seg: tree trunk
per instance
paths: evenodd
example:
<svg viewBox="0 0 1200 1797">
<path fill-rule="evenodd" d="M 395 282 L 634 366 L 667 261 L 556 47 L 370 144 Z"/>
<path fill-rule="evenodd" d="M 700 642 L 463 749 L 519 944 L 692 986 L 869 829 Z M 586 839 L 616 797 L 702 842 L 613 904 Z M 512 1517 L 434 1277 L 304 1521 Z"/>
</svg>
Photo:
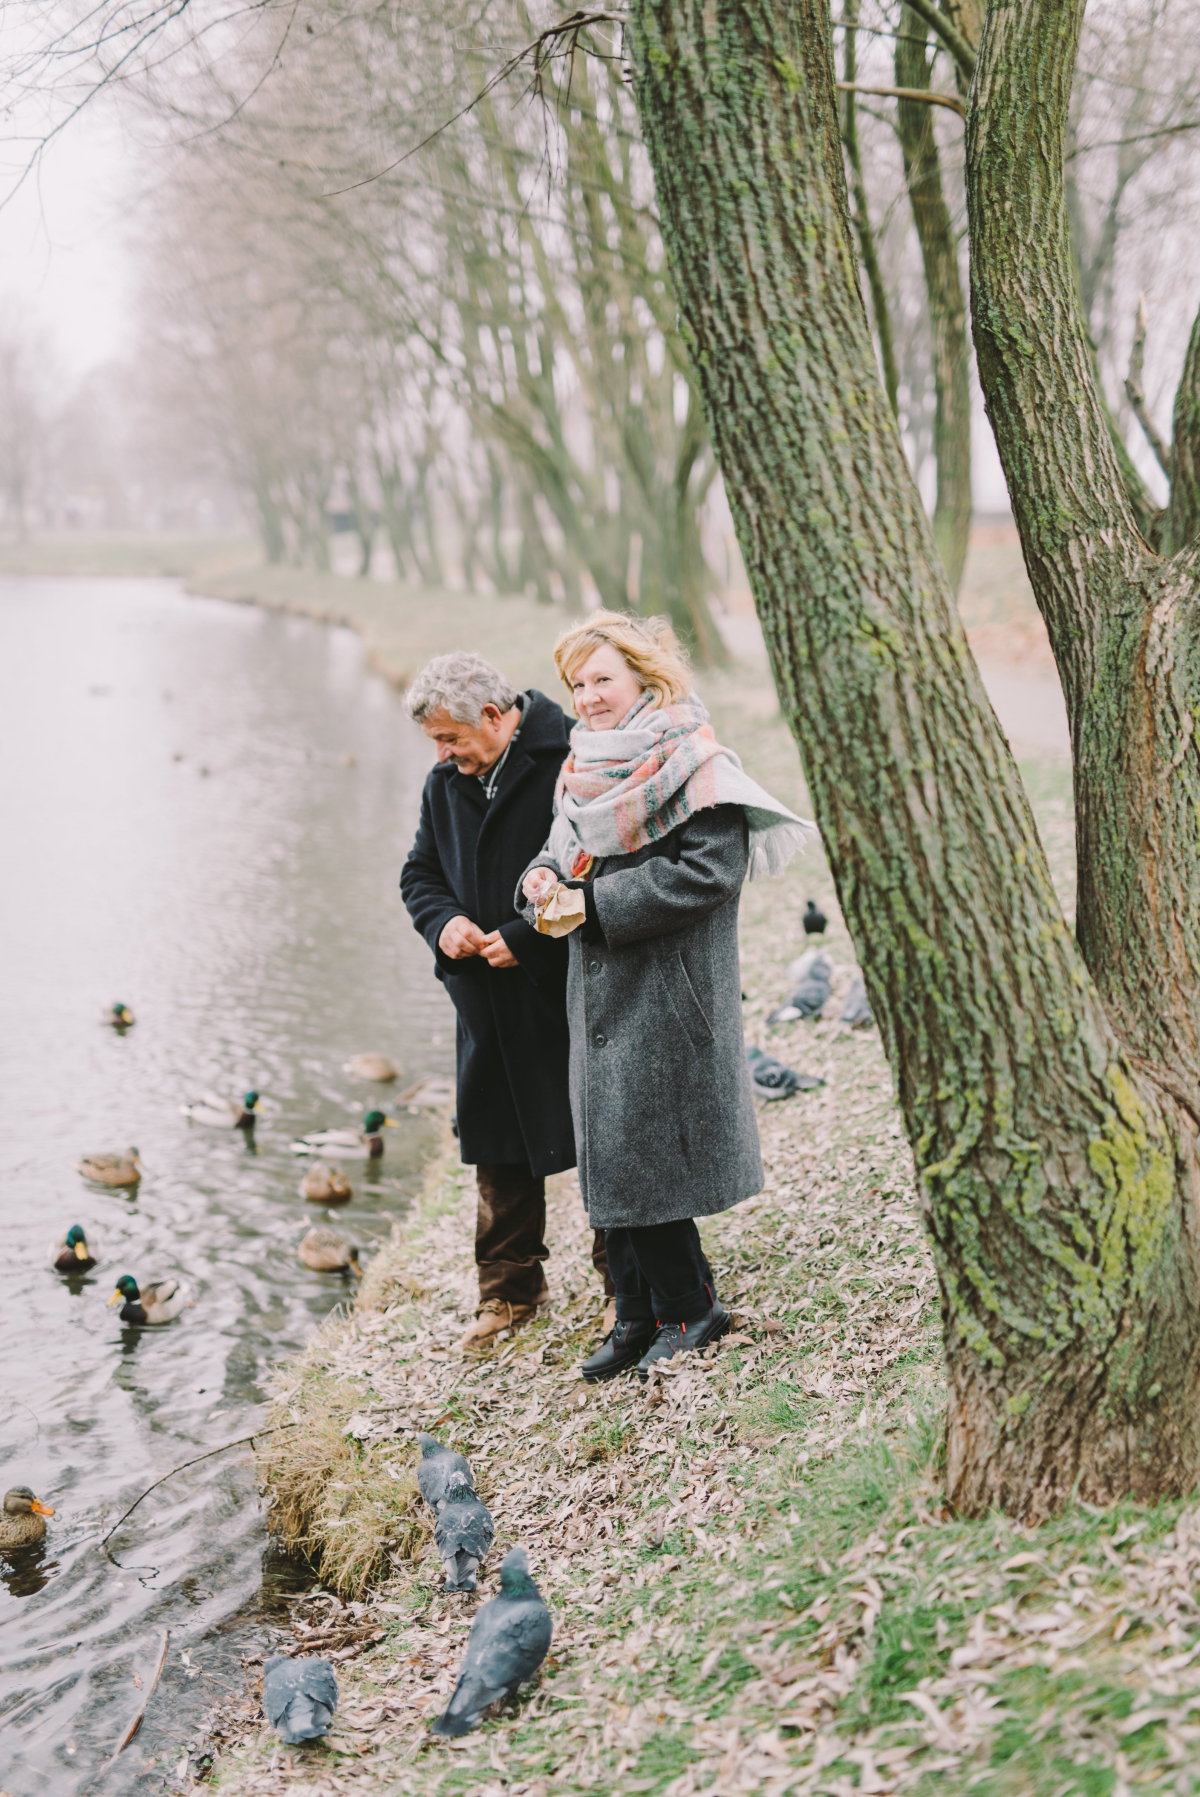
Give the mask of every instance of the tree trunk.
<svg viewBox="0 0 1200 1797">
<path fill-rule="evenodd" d="M 1200 317 L 1198 313 L 1192 329 L 1182 375 L 1175 397 L 1171 459 L 1171 493 L 1169 511 L 1169 549 L 1184 549 L 1200 535 Z"/>
<path fill-rule="evenodd" d="M 947 1424 L 947 1495 L 962 1511 L 1041 1517 L 1077 1493 L 1093 1501 L 1190 1489 L 1200 1469 L 1192 1135 L 1176 1109 L 1135 1066 L 1115 1030 L 1061 913 L 1013 760 L 982 690 L 878 376 L 857 280 L 835 112 L 828 7 L 820 0 L 633 0 L 629 19 L 635 94 L 654 171 L 675 290 L 785 711 L 801 747 L 811 794 L 896 1080 L 938 1266 L 951 1396 Z M 1013 232 L 998 271 L 1025 323 L 1009 354 L 1044 386 L 1091 387 L 1087 364 L 1055 372 L 1057 313 L 1031 327 L 1026 284 L 1040 264 L 1047 225 L 1006 210 L 1017 184 L 1010 163 L 1004 196 L 991 195 L 997 228 Z M 1025 77 L 1024 107 L 1047 102 L 1040 74 Z M 1126 663 L 1131 667 L 1138 636 L 1125 617 Z M 1027 4 L 1044 39 L 1059 30 Z M 1082 462 L 1072 465 L 1068 497 L 1079 490 Z"/>
<path fill-rule="evenodd" d="M 922 254 L 932 342 L 936 404 L 933 434 L 938 483 L 932 529 L 953 592 L 958 593 L 966 558 L 972 514 L 970 352 L 956 236 L 944 195 L 932 106 L 902 99 L 897 102 L 897 124 L 912 210 Z M 924 43 L 927 28 L 907 6 L 902 7 L 895 52 L 896 86 L 928 91 L 931 71 Z"/>
<path fill-rule="evenodd" d="M 889 306 L 870 215 L 858 137 L 856 97 L 853 88 L 857 75 L 857 32 L 859 0 L 846 0 L 843 22 L 845 37 L 844 66 L 847 89 L 842 96 L 842 139 L 850 169 L 854 204 L 852 213 L 862 263 L 870 292 L 885 387 L 893 414 L 898 416 L 898 374 Z"/>
</svg>

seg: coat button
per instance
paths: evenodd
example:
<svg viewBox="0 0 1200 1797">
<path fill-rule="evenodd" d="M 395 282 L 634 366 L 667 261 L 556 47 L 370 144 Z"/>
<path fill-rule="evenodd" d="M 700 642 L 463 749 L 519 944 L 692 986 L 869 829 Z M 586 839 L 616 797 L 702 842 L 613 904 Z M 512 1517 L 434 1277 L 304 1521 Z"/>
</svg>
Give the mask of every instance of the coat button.
<svg viewBox="0 0 1200 1797">
<path fill-rule="evenodd" d="M 605 1046 L 607 1038 L 601 1033 L 596 1033 L 594 1039 L 597 1046 Z"/>
<path fill-rule="evenodd" d="M 589 970 L 594 972 L 599 970 L 600 964 L 598 960 L 592 959 L 588 964 Z"/>
</svg>

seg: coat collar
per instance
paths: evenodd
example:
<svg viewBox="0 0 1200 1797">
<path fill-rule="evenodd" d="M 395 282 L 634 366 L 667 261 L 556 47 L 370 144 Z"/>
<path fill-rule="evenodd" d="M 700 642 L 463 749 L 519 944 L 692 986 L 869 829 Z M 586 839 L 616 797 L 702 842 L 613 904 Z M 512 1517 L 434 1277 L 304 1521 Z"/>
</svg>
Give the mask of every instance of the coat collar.
<svg viewBox="0 0 1200 1797">
<path fill-rule="evenodd" d="M 568 753 L 570 724 L 560 706 L 536 689 L 529 689 L 519 737 L 514 743 L 492 801 L 488 805 L 478 778 L 473 775 L 463 775 L 447 764 L 437 770 L 447 778 L 455 795 L 466 799 L 480 810 L 494 813 L 502 806 L 534 765 L 552 756 L 560 765 Z"/>
</svg>

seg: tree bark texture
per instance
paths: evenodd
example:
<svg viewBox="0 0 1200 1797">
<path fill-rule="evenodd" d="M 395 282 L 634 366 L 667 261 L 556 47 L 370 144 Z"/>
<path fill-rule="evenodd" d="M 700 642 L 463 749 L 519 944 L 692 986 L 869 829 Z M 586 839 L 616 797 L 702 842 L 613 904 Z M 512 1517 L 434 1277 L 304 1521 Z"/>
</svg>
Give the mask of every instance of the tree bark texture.
<svg viewBox="0 0 1200 1797">
<path fill-rule="evenodd" d="M 842 95 L 842 138 L 850 171 L 853 200 L 853 218 L 862 266 L 869 288 L 885 388 L 893 414 L 898 417 L 898 392 L 899 380 L 887 294 L 871 219 L 858 135 L 856 97 L 853 89 L 857 76 L 857 41 L 858 0 L 846 0 L 844 11 L 844 78 L 848 88 Z"/>
<path fill-rule="evenodd" d="M 897 123 L 909 195 L 921 250 L 928 302 L 935 384 L 934 454 L 937 466 L 937 488 L 932 530 L 953 592 L 958 592 L 966 559 L 972 513 L 970 353 L 956 233 L 944 195 L 932 106 L 901 99 L 897 103 Z M 929 89 L 931 69 L 924 42 L 925 26 L 910 8 L 903 6 L 895 52 L 896 85 L 921 90 Z"/>
<path fill-rule="evenodd" d="M 1196 630 L 1197 556 L 1187 552 L 1166 561 L 1149 550 L 1139 530 L 1112 440 L 1073 271 L 1063 179 L 1065 121 L 1083 4 L 1006 0 L 988 12 L 968 122 L 967 183 L 971 225 L 974 332 L 982 382 L 1030 574 L 1062 679 L 1072 733 L 1079 865 L 1078 940 L 1111 1017 L 1131 1052 L 1200 1119 L 1200 921 L 1194 890 L 1200 841 L 1200 762 L 1193 736 L 1200 672 Z"/>
<path fill-rule="evenodd" d="M 1076 1493 L 1092 1500 L 1189 1488 L 1200 1469 L 1197 1302 L 1189 1128 L 1125 1052 L 1060 910 L 1015 766 L 981 686 L 878 376 L 857 279 L 835 111 L 829 17 L 824 0 L 633 0 L 629 21 L 636 97 L 653 164 L 675 290 L 785 711 L 798 741 L 844 912 L 857 945 L 898 1087 L 938 1266 L 950 1387 L 947 1433 L 947 1495 L 960 1510 L 1041 1517 Z M 1067 355 L 1059 383 L 1080 395 L 1089 371 L 1050 320 L 1027 325 L 1012 349 L 1022 370 Z M 1121 494 L 1099 419 L 1067 472 L 1086 507 L 1086 472 L 1102 464 Z M 1044 219 L 1002 263 L 1015 289 L 1044 260 Z M 1140 640 L 1160 682 L 1174 679 L 1163 617 L 1150 651 L 1148 619 Z M 1036 475 L 1038 530 L 1056 530 L 1050 476 Z M 1140 638 L 1130 623 L 1116 626 L 1129 668 Z M 1076 712 L 1088 702 L 1083 678 L 1073 685 Z"/>
<path fill-rule="evenodd" d="M 1198 313 L 1191 332 L 1183 371 L 1174 402 L 1171 459 L 1171 493 L 1169 511 L 1169 547 L 1178 550 L 1192 544 L 1200 534 L 1200 317 Z"/>
</svg>

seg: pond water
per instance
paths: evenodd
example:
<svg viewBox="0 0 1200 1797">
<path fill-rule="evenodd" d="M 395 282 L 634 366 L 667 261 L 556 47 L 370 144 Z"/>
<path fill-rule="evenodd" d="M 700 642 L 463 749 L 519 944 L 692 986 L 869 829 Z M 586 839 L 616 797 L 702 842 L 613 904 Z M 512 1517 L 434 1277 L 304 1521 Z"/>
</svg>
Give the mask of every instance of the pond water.
<svg viewBox="0 0 1200 1797">
<path fill-rule="evenodd" d="M 0 1558 L 0 1786 L 13 1797 L 90 1790 L 140 1707 L 168 1629 L 168 1666 L 139 1736 L 99 1788 L 157 1788 L 191 1722 L 228 1683 L 229 1659 L 205 1653 L 273 1570 L 247 1448 L 183 1471 L 149 1496 L 103 1552 L 99 1539 L 143 1488 L 183 1462 L 260 1424 L 269 1365 L 300 1347 L 346 1292 L 340 1277 L 307 1272 L 294 1253 L 304 1228 L 329 1216 L 300 1199 L 293 1135 L 351 1121 L 401 1089 L 353 1080 L 341 1067 L 357 1051 L 380 1050 L 402 1064 L 405 1082 L 453 1068 L 453 1015 L 400 903 L 397 881 L 430 758 L 427 747 L 350 632 L 184 595 L 169 581 L 0 580 L 0 932 L 4 1026 L 0 1032 L 0 1240 L 6 1296 L 0 1308 L 0 1487 L 27 1484 L 56 1511 L 43 1547 Z M 356 1194 L 334 1225 L 365 1247 L 383 1237 L 419 1182 L 435 1126 L 399 1108 L 382 1164 L 346 1163 Z M 181 1276 L 195 1304 L 163 1330 L 127 1328 L 105 1303 L 122 1273 Z M 253 1137 L 195 1126 L 179 1106 L 209 1089 L 231 1095 L 257 1087 L 268 1105 Z M 135 1145 L 145 1171 L 134 1193 L 92 1188 L 74 1170 L 79 1155 Z M 76 1221 L 100 1242 L 101 1264 L 70 1281 L 48 1269 L 48 1247 Z M 100 1020 L 116 1000 L 132 1006 L 137 1024 L 121 1037 Z"/>
</svg>

